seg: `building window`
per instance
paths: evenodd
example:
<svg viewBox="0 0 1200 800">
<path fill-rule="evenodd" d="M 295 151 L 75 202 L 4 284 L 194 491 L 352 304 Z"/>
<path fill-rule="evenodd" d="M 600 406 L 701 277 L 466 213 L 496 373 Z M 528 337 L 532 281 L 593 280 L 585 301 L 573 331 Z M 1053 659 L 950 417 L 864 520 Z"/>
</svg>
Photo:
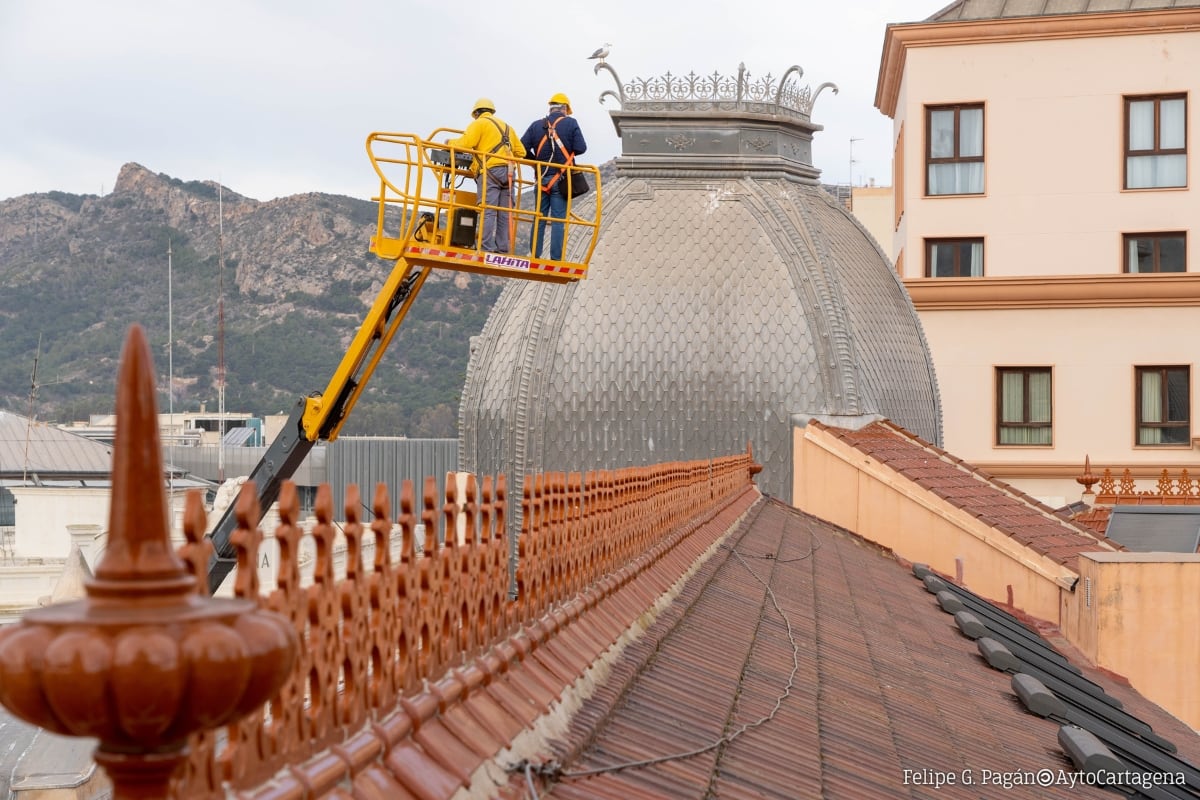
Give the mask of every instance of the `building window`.
<svg viewBox="0 0 1200 800">
<path fill-rule="evenodd" d="M 1186 233 L 1180 232 L 1166 233 L 1125 234 L 1124 239 L 1124 248 L 1125 252 L 1124 271 L 1128 273 L 1186 272 Z"/>
<path fill-rule="evenodd" d="M 984 184 L 983 105 L 927 107 L 927 195 L 982 194 Z"/>
<path fill-rule="evenodd" d="M 1190 443 L 1190 368 L 1186 366 L 1151 366 L 1136 368 L 1137 445 L 1184 445 Z"/>
<path fill-rule="evenodd" d="M 1051 369 L 1047 367 L 996 368 L 997 402 L 997 445 L 1052 445 L 1052 390 Z"/>
<path fill-rule="evenodd" d="M 1186 97 L 1182 95 L 1151 97 L 1126 97 L 1125 102 L 1126 129 L 1125 144 L 1125 189 L 1181 187 L 1186 185 L 1187 171 L 1186 140 Z"/>
<path fill-rule="evenodd" d="M 979 277 L 983 275 L 983 240 L 979 238 L 946 239 L 926 240 L 926 277 Z"/>
<path fill-rule="evenodd" d="M 15 497 L 7 488 L 0 488 L 0 527 L 8 527 L 15 526 Z"/>
</svg>

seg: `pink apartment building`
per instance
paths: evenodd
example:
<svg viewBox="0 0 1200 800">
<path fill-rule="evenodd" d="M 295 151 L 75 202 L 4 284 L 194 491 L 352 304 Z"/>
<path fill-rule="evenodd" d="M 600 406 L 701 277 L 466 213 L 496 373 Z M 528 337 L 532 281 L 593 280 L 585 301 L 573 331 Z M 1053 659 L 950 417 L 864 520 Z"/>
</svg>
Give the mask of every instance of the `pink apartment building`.
<svg viewBox="0 0 1200 800">
<path fill-rule="evenodd" d="M 891 252 L 918 311 L 934 357 L 944 411 L 945 448 L 1055 506 L 1078 500 L 1081 490 L 1075 479 L 1087 454 L 1095 467 L 1130 467 L 1138 479 L 1200 466 L 1194 386 L 1200 349 L 1200 273 L 1188 260 L 1200 213 L 1200 197 L 1189 182 L 1189 149 L 1199 104 L 1190 94 L 1200 77 L 1200 3 L 1165 0 L 960 0 L 921 22 L 889 25 L 885 34 L 875 105 L 894 121 L 894 208 Z"/>
</svg>

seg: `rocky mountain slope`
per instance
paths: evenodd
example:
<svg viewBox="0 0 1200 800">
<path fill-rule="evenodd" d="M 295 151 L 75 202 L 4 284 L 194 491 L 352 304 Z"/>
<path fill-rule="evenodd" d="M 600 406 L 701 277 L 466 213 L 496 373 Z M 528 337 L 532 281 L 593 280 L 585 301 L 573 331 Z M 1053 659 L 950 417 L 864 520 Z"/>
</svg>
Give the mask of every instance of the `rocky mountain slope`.
<svg viewBox="0 0 1200 800">
<path fill-rule="evenodd" d="M 314 193 L 261 202 L 237 194 L 212 182 L 184 182 L 131 163 L 122 168 L 112 193 L 101 196 L 46 192 L 0 201 L 0 408 L 28 414 L 34 361 L 38 357 L 34 413 L 39 420 L 65 421 L 111 411 L 116 364 L 125 330 L 134 321 L 145 326 L 155 349 L 162 409 L 167 408 L 168 350 L 173 351 L 175 410 L 217 407 L 218 307 L 223 296 L 227 409 L 257 413 L 288 412 L 300 396 L 322 390 L 392 266 L 367 252 L 376 214 L 375 204 L 342 196 Z M 420 436 L 454 436 L 470 336 L 479 332 L 503 282 L 499 279 L 435 270 L 343 432 Z M 168 282 L 174 345 L 168 349 Z"/>
</svg>

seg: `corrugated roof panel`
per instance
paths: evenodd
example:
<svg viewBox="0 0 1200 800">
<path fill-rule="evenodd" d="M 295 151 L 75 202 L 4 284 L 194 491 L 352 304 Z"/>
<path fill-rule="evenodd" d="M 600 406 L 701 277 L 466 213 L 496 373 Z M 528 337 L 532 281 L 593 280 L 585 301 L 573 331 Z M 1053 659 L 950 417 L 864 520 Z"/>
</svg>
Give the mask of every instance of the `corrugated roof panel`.
<svg viewBox="0 0 1200 800">
<path fill-rule="evenodd" d="M 106 446 L 48 424 L 30 421 L 25 417 L 0 410 L 0 476 L 19 476 L 24 472 L 36 472 L 40 474 L 71 475 L 108 474 L 111 470 L 111 452 Z"/>
</svg>

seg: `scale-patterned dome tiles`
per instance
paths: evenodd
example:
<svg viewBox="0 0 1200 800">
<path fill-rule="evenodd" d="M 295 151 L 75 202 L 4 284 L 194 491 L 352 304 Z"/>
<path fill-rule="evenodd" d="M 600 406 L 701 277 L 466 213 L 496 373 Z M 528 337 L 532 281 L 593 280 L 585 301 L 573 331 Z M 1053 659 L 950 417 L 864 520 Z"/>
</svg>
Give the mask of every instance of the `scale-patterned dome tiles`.
<svg viewBox="0 0 1200 800">
<path fill-rule="evenodd" d="M 606 182 L 603 230 L 585 281 L 563 287 L 514 281 L 505 289 L 473 351 L 461 408 L 461 467 L 482 473 L 506 472 L 515 477 L 537 470 L 583 470 L 716 456 L 743 450 L 749 441 L 765 468 L 758 481 L 767 493 L 791 497 L 791 414 L 852 415 L 880 413 L 935 441 L 940 439 L 936 386 L 929 357 L 913 308 L 892 270 L 863 229 L 817 188 L 782 179 L 663 179 L 619 178 Z"/>
</svg>

